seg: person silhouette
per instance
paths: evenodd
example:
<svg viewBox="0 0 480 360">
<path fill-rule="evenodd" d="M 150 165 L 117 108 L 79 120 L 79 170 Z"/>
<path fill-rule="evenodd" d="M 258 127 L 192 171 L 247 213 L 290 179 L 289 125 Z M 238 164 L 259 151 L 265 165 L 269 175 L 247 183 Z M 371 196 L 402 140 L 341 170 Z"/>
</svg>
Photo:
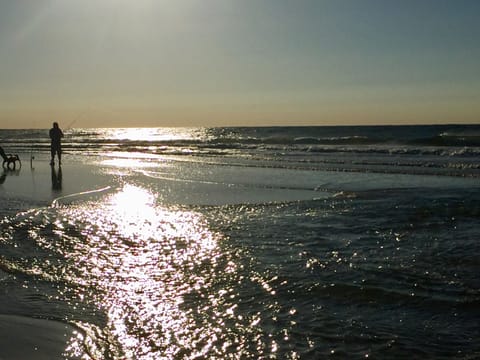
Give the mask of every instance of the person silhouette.
<svg viewBox="0 0 480 360">
<path fill-rule="evenodd" d="M 50 165 L 54 165 L 54 162 L 55 154 L 57 154 L 59 162 L 60 165 L 61 163 L 61 156 L 62 152 L 61 139 L 64 135 L 57 122 L 54 122 L 52 127 L 49 132 L 50 140 L 51 138 L 51 160 Z"/>
</svg>

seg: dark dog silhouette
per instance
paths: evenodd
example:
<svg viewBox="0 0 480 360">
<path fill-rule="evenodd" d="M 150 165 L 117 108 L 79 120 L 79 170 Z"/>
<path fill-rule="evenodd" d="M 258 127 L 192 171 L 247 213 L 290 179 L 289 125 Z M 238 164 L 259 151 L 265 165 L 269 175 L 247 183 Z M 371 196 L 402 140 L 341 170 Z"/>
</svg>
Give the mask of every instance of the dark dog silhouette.
<svg viewBox="0 0 480 360">
<path fill-rule="evenodd" d="M 18 155 L 8 154 L 7 155 L 1 146 L 0 149 L 0 155 L 3 159 L 3 163 L 2 165 L 4 169 L 12 170 L 16 170 L 17 162 L 21 168 L 21 163 L 20 159 Z"/>
</svg>

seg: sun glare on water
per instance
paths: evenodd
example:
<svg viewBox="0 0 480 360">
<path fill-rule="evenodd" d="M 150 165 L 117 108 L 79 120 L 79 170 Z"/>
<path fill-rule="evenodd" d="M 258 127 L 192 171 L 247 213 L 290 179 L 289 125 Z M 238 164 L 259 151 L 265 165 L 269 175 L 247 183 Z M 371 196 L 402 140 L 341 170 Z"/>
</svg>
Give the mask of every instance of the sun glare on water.
<svg viewBox="0 0 480 360">
<path fill-rule="evenodd" d="M 142 141 L 147 142 L 155 142 L 179 140 L 187 141 L 196 140 L 200 140 L 204 141 L 209 139 L 208 129 L 204 128 L 186 128 L 178 127 L 180 128 L 168 127 L 161 127 L 157 128 L 113 128 L 105 129 L 105 137 L 120 140 Z"/>
<path fill-rule="evenodd" d="M 106 330 L 118 344 L 121 351 L 112 355 L 113 358 L 159 358 L 194 358 L 194 354 L 200 355 L 212 346 L 212 342 L 222 330 L 222 317 L 220 313 L 216 322 L 210 323 L 208 328 L 199 325 L 194 316 L 182 306 L 186 297 L 193 293 L 203 293 L 213 286 L 220 264 L 217 260 L 221 255 L 219 244 L 222 236 L 210 230 L 206 222 L 200 214 L 179 209 L 168 209 L 157 205 L 155 194 L 143 188 L 126 184 L 121 190 L 109 196 L 101 203 L 64 208 L 63 219 L 69 218 L 72 226 L 83 228 L 80 239 L 70 238 L 72 250 L 66 254 L 75 264 L 75 274 L 71 274 L 72 280 L 97 290 L 93 300 L 107 315 Z M 222 302 L 218 298 L 215 303 Z"/>
</svg>

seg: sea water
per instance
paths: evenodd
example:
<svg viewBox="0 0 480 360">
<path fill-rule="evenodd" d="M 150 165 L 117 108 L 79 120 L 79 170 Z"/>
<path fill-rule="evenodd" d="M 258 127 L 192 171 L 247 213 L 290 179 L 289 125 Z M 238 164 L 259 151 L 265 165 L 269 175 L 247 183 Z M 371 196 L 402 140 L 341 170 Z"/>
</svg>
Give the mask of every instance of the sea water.
<svg viewBox="0 0 480 360">
<path fill-rule="evenodd" d="M 0 209 L 0 299 L 1 313 L 61 321 L 78 328 L 78 335 L 70 340 L 64 356 L 100 359 L 238 359 L 399 358 L 472 359 L 480 356 L 480 244 L 480 126 L 449 126 L 213 128 L 100 129 L 65 129 L 62 189 L 52 189 L 52 197 L 15 194 L 15 174 L 7 173 L 0 191 L 3 204 Z M 24 160 L 18 181 L 28 181 L 24 174 L 49 162 L 49 146 L 45 130 L 2 130 L 0 142 L 7 152 L 21 153 Z M 93 170 L 80 191 L 68 190 L 83 167 Z"/>
</svg>

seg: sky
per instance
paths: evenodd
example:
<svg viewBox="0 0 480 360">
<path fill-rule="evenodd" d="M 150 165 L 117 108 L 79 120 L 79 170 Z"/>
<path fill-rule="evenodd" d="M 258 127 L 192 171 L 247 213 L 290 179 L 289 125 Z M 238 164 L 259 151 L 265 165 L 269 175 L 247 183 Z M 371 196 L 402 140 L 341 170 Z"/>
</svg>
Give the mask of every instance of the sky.
<svg viewBox="0 0 480 360">
<path fill-rule="evenodd" d="M 480 123 L 480 1 L 476 0 L 0 0 L 0 128 L 48 128 L 54 120 L 66 127 L 208 126 L 263 125 L 342 125 Z"/>
</svg>

